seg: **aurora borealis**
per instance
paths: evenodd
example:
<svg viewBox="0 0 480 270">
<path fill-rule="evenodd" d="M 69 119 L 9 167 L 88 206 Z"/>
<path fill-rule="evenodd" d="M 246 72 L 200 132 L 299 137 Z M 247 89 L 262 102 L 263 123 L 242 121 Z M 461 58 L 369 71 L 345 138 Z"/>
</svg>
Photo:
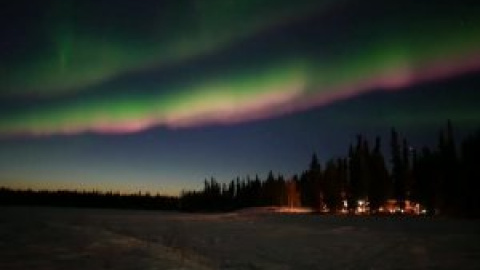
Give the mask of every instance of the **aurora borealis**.
<svg viewBox="0 0 480 270">
<path fill-rule="evenodd" d="M 416 1 L 309 1 L 305 0 L 164 1 L 13 1 L 1 4 L 0 83 L 0 184 L 28 180 L 38 186 L 50 181 L 57 183 L 44 186 L 85 186 L 114 187 L 171 186 L 173 191 L 210 175 L 231 178 L 237 175 L 261 173 L 273 169 L 287 174 L 300 170 L 312 151 L 322 151 L 325 158 L 338 154 L 356 132 L 387 132 L 390 126 L 398 126 L 416 138 L 421 138 L 449 118 L 462 130 L 478 126 L 480 120 L 478 75 L 480 71 L 480 6 L 473 1 L 437 1 L 433 4 Z M 276 130 L 276 140 L 267 139 L 270 130 Z M 262 151 L 253 160 L 248 150 Z M 277 141 L 284 149 L 272 147 Z M 129 155 L 123 159 L 120 148 Z"/>
</svg>

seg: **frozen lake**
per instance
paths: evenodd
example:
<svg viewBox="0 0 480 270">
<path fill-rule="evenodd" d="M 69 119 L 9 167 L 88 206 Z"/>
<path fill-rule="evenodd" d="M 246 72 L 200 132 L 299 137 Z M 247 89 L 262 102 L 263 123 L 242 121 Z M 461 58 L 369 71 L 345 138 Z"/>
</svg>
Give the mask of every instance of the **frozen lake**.
<svg viewBox="0 0 480 270">
<path fill-rule="evenodd" d="M 163 212 L 31 207 L 0 207 L 0 269 L 222 269 L 480 269 L 480 221 L 419 217 L 361 217 L 267 214 L 257 214 L 246 211 L 226 214 L 188 214 Z"/>
</svg>

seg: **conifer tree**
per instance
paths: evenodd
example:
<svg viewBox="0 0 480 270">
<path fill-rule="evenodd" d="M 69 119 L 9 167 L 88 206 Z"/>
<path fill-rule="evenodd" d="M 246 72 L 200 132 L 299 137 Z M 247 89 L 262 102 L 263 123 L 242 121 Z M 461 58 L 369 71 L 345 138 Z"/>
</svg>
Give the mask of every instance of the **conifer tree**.
<svg viewBox="0 0 480 270">
<path fill-rule="evenodd" d="M 372 210 L 376 210 L 380 208 L 387 200 L 389 196 L 390 192 L 390 181 L 388 171 L 386 167 L 385 161 L 381 151 L 381 137 L 376 137 L 374 150 L 373 151 L 370 164 L 371 178 L 369 187 L 369 198 L 370 206 Z"/>
<path fill-rule="evenodd" d="M 315 209 L 319 211 L 323 209 L 325 205 L 324 204 L 324 188 L 322 178 L 322 173 L 321 166 L 316 154 L 314 153 L 310 164 L 310 168 L 308 172 L 308 180 L 309 184 L 308 184 L 311 188 L 309 192 L 311 192 L 310 196 L 312 200 L 313 205 L 311 206 Z"/>
<path fill-rule="evenodd" d="M 395 129 L 392 128 L 391 133 L 391 149 L 392 177 L 394 188 L 394 195 L 398 205 L 402 208 L 405 206 L 403 204 L 405 199 L 404 184 L 405 177 L 404 176 L 404 167 L 402 159 L 398 134 Z"/>
</svg>

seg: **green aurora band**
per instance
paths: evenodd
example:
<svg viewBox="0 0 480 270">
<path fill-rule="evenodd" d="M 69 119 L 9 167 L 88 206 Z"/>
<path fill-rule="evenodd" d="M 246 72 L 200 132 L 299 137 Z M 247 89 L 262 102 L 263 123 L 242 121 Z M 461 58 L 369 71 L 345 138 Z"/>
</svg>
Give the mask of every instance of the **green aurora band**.
<svg viewBox="0 0 480 270">
<path fill-rule="evenodd" d="M 415 13 L 399 14 L 392 9 L 373 18 L 360 17 L 344 24 L 329 26 L 332 21 L 330 13 L 337 12 L 331 0 L 315 6 L 312 1 L 302 1 L 294 6 L 287 0 L 274 12 L 253 1 L 238 1 L 236 6 L 221 5 L 219 0 L 210 6 L 197 7 L 195 14 L 203 15 L 194 22 L 182 5 L 168 7 L 169 12 L 185 16 L 176 29 L 154 29 L 151 24 L 165 25 L 167 21 L 179 21 L 182 17 L 161 22 L 149 20 L 147 29 L 139 32 L 137 39 L 130 30 L 128 40 L 123 40 L 118 26 L 96 33 L 77 30 L 92 27 L 87 23 L 63 23 L 51 32 L 52 47 L 41 49 L 42 55 L 27 55 L 27 61 L 8 61 L 0 82 L 5 103 L 18 100 L 25 101 L 15 108 L 3 109 L 0 121 L 0 135 L 24 134 L 73 134 L 83 132 L 116 133 L 134 132 L 157 126 L 176 128 L 217 123 L 233 123 L 255 119 L 262 119 L 326 104 L 374 90 L 399 90 L 420 82 L 450 77 L 480 69 L 480 17 L 477 8 L 465 8 L 451 11 L 445 8 L 431 14 Z M 480 122 L 480 111 L 459 110 L 460 118 Z M 175 75 L 168 79 L 160 73 L 171 71 Z M 189 28 L 198 21 L 199 28 Z M 67 19 L 74 15 L 69 14 L 61 17 Z M 226 16 L 234 11 L 237 16 Z"/>
<path fill-rule="evenodd" d="M 52 95 L 75 91 L 116 77 L 132 71 L 145 69 L 154 66 L 175 65 L 185 60 L 199 55 L 211 53 L 220 48 L 228 46 L 237 41 L 276 26 L 294 21 L 314 11 L 325 10 L 341 2 L 329 0 L 323 1 L 302 0 L 298 1 L 278 0 L 272 10 L 270 0 L 215 1 L 157 1 L 153 6 L 139 3 L 98 1 L 46 1 L 38 7 L 33 3 L 31 9 L 39 9 L 36 20 L 27 25 L 35 30 L 25 29 L 31 33 L 27 42 L 35 44 L 35 48 L 29 47 L 5 58 L 6 66 L 1 75 L 2 94 L 7 93 L 13 95 Z"/>
</svg>

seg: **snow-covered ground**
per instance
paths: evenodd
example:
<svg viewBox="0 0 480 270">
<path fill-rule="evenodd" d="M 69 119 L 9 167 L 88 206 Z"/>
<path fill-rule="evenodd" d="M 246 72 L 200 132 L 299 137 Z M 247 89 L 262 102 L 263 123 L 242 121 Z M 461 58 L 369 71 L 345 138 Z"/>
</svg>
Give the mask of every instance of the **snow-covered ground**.
<svg viewBox="0 0 480 270">
<path fill-rule="evenodd" d="M 269 213 L 265 211 L 246 210 L 227 214 L 188 214 L 150 211 L 134 211 L 56 208 L 0 207 L 0 269 L 222 269 L 480 269 L 480 221 L 475 221 L 420 217 L 356 217 Z"/>
</svg>

